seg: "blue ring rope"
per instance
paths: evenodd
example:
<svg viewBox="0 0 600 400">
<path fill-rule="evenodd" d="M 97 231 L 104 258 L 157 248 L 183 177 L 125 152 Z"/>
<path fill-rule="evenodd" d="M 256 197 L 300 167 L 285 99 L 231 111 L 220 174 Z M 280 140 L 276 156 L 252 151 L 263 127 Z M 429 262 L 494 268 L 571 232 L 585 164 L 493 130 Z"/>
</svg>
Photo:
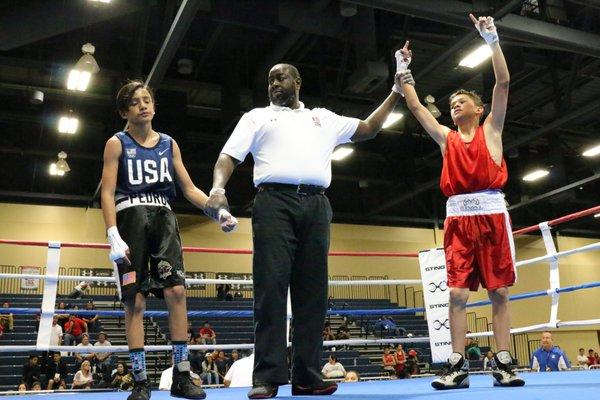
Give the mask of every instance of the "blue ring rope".
<svg viewBox="0 0 600 400">
<path fill-rule="evenodd" d="M 362 309 L 350 310 L 346 309 L 342 310 L 331 309 L 327 311 L 327 315 L 347 315 L 351 316 L 368 315 L 410 315 L 420 312 L 424 312 L 426 308 L 397 308 L 395 309 L 378 309 L 360 310 Z M 233 311 L 229 310 L 225 311 L 211 310 L 213 311 L 188 311 L 188 317 L 195 317 L 214 318 L 219 317 L 253 317 L 253 310 L 247 310 Z M 92 316 L 97 315 L 101 316 L 124 317 L 124 310 L 69 310 L 57 309 L 54 314 L 73 314 L 83 316 Z M 40 308 L 18 308 L 12 307 L 0 309 L 3 314 L 8 313 L 12 313 L 18 315 L 30 315 L 42 313 Z M 555 291 L 558 293 L 572 292 L 579 290 L 600 287 L 600 281 L 599 281 L 559 288 Z M 510 301 L 520 300 L 537 297 L 548 296 L 548 290 L 543 290 L 515 295 L 509 297 Z M 149 317 L 168 317 L 168 311 L 145 311 L 144 316 Z M 467 307 L 474 307 L 492 304 L 490 300 L 483 300 L 467 304 Z"/>
</svg>

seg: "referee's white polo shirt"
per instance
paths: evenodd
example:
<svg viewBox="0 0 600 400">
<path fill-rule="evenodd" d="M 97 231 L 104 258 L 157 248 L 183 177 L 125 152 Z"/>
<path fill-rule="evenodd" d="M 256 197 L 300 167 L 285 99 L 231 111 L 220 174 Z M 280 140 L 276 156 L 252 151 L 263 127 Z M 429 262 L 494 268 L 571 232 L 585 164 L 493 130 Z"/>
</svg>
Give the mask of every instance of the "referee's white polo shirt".
<svg viewBox="0 0 600 400">
<path fill-rule="evenodd" d="M 307 184 L 328 187 L 331 181 L 331 156 L 336 146 L 350 142 L 358 127 L 359 119 L 340 116 L 324 108 L 306 109 L 301 101 L 300 107 L 294 110 L 290 108 L 277 106 L 272 104 L 268 107 L 254 109 L 243 115 L 221 152 L 226 154 L 240 161 L 244 160 L 248 153 L 252 153 L 254 160 L 254 186 L 264 183 Z"/>
</svg>

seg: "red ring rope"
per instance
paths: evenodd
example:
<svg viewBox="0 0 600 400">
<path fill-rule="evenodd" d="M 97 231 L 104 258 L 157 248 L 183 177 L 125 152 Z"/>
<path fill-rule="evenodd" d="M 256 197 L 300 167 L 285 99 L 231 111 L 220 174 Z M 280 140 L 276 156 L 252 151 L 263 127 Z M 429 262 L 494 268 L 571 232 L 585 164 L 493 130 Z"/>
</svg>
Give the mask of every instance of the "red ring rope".
<svg viewBox="0 0 600 400">
<path fill-rule="evenodd" d="M 328 256 L 377 257 L 409 257 L 414 258 L 418 257 L 418 253 L 406 252 L 363 252 L 341 251 L 331 251 Z M 252 250 L 248 249 L 232 249 L 191 247 L 183 246 L 183 252 L 204 253 L 237 254 L 252 254 Z M 548 222 L 549 226 L 553 226 L 600 212 L 600 206 L 590 208 L 549 221 Z M 107 249 L 111 247 L 107 244 L 99 243 L 60 242 L 62 248 L 84 248 Z M 18 240 L 0 239 L 0 244 L 48 247 L 49 242 L 45 241 L 34 241 Z M 513 232 L 514 236 L 521 235 L 527 233 L 533 232 L 539 229 L 539 225 L 533 225 Z"/>
</svg>

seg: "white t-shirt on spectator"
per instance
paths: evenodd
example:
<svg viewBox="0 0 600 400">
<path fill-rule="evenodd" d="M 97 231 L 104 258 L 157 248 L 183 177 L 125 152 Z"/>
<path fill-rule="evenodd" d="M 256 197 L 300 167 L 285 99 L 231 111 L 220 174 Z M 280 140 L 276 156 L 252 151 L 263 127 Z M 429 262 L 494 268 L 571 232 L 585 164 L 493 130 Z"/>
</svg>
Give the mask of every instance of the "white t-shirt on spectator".
<svg viewBox="0 0 600 400">
<path fill-rule="evenodd" d="M 73 383 L 77 385 L 81 385 L 84 383 L 92 382 L 93 384 L 93 375 L 91 371 L 89 372 L 87 377 L 83 375 L 82 371 L 80 370 L 75 373 L 73 380 Z"/>
<path fill-rule="evenodd" d="M 159 390 L 170 390 L 172 385 L 173 367 L 169 367 L 161 373 L 161 376 L 159 386 Z"/>
<path fill-rule="evenodd" d="M 229 369 L 227 373 L 224 378 L 224 380 L 230 381 L 229 387 L 249 387 L 253 386 L 252 378 L 253 374 L 254 362 L 254 353 L 249 356 L 235 361 Z"/>
<path fill-rule="evenodd" d="M 323 366 L 322 373 L 325 377 L 337 377 L 343 377 L 347 374 L 342 364 L 338 362 L 332 365 L 332 364 L 328 362 Z"/>
<path fill-rule="evenodd" d="M 577 357 L 577 361 L 579 366 L 583 366 L 586 370 L 587 369 L 589 368 L 588 363 L 588 357 L 585 355 L 579 355 L 578 353 Z"/>
<path fill-rule="evenodd" d="M 90 348 L 89 352 L 77 352 L 79 353 L 81 357 L 85 357 L 93 353 L 93 351 L 91 351 L 92 348 L 93 350 L 93 346 L 91 344 L 85 345 L 82 343 L 80 343 L 76 346 L 79 347 L 83 347 Z"/>
<path fill-rule="evenodd" d="M 105 360 L 108 357 L 113 353 L 102 353 L 98 352 L 97 354 L 96 352 L 96 358 L 97 358 L 101 361 Z M 107 340 L 105 340 L 103 344 L 98 341 L 95 343 L 94 344 L 95 347 L 98 347 L 111 346 L 111 343 Z"/>
<path fill-rule="evenodd" d="M 50 346 L 60 346 L 62 342 L 63 332 L 62 327 L 58 324 L 55 325 L 51 327 L 50 340 Z"/>
</svg>

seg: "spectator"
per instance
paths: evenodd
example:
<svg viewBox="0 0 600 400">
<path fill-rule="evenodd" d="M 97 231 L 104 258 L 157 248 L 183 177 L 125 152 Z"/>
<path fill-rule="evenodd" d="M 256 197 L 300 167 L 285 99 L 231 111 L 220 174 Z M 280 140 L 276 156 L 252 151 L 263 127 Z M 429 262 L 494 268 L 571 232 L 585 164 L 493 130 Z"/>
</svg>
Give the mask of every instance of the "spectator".
<svg viewBox="0 0 600 400">
<path fill-rule="evenodd" d="M 205 355 L 202 350 L 190 350 L 188 358 L 190 362 L 191 368 L 194 371 L 201 371 L 202 368 L 201 365 L 204 360 Z M 192 343 L 195 345 L 202 345 L 202 340 L 200 336 L 194 336 Z"/>
<path fill-rule="evenodd" d="M 325 378 L 345 378 L 346 372 L 342 364 L 338 362 L 337 357 L 333 355 L 329 355 L 329 360 L 323 367 L 321 372 Z"/>
<path fill-rule="evenodd" d="M 224 378 L 223 382 L 225 387 L 252 387 L 252 381 L 254 361 L 254 354 L 251 354 L 250 356 L 237 360 L 232 364 Z M 232 355 L 231 359 L 233 360 L 234 356 L 232 351 Z"/>
<path fill-rule="evenodd" d="M 586 356 L 584 348 L 579 348 L 579 352 L 577 356 L 577 365 L 583 368 L 583 369 L 587 369 L 589 368 L 588 361 L 588 356 Z"/>
<path fill-rule="evenodd" d="M 52 360 L 48 363 L 46 371 L 46 376 L 48 383 L 47 390 L 60 389 L 66 390 L 67 366 L 64 360 L 62 360 L 61 352 L 55 352 L 52 356 Z"/>
<path fill-rule="evenodd" d="M 72 385 L 71 389 L 91 389 L 93 385 L 93 375 L 91 369 L 91 365 L 89 360 L 84 360 L 81 365 L 80 370 L 76 372 L 74 376 Z"/>
<path fill-rule="evenodd" d="M 96 365 L 97 370 L 102 374 L 103 378 L 108 378 L 109 374 L 113 369 L 114 361 L 114 356 L 109 352 L 96 352 L 93 362 L 94 361 Z M 98 342 L 94 343 L 94 347 L 102 347 L 111 346 L 111 343 L 107 340 L 107 336 L 105 332 L 100 332 L 98 335 Z"/>
<path fill-rule="evenodd" d="M 89 283 L 85 281 L 81 281 L 78 285 L 75 286 L 73 290 L 68 296 L 68 297 L 73 299 L 82 298 L 87 290 L 89 289 L 90 285 Z"/>
<path fill-rule="evenodd" d="M 60 324 L 58 324 L 58 316 L 54 315 L 53 318 L 51 330 L 50 335 L 50 346 L 59 346 L 62 344 L 63 334 L 63 330 Z"/>
<path fill-rule="evenodd" d="M 221 301 L 232 301 L 233 297 L 231 293 L 230 294 L 231 286 L 232 285 L 226 284 L 220 284 L 219 286 L 218 284 L 216 288 L 217 292 L 217 299 Z"/>
<path fill-rule="evenodd" d="M 357 382 L 360 380 L 360 376 L 357 371 L 351 370 L 349 371 L 347 371 L 344 381 L 345 382 L 350 383 Z"/>
<path fill-rule="evenodd" d="M 482 355 L 477 340 L 472 338 L 466 337 L 465 340 L 465 354 L 467 359 L 470 360 L 480 360 Z M 467 335 L 471 333 L 471 331 L 467 331 Z"/>
<path fill-rule="evenodd" d="M 219 350 L 215 359 L 214 357 L 214 363 L 216 364 L 218 373 L 219 375 L 220 381 L 224 381 L 223 380 L 227 372 L 229 358 L 226 357 L 224 351 Z"/>
<path fill-rule="evenodd" d="M 570 369 L 570 363 L 566 355 L 561 349 L 553 345 L 552 335 L 549 331 L 542 332 L 541 343 L 541 347 L 534 352 L 531 361 L 531 369 L 535 371 L 560 371 Z"/>
<path fill-rule="evenodd" d="M 76 346 L 79 347 L 90 349 L 88 350 L 80 351 L 75 353 L 75 357 L 76 367 L 77 369 L 85 360 L 89 361 L 91 366 L 96 356 L 93 351 L 93 347 L 89 341 L 89 334 L 82 334 L 82 341 Z"/>
<path fill-rule="evenodd" d="M 29 358 L 28 362 L 23 366 L 22 375 L 22 381 L 26 384 L 28 388 L 32 387 L 34 381 L 40 381 L 41 369 L 38 363 L 39 359 L 38 355 L 32 354 Z"/>
<path fill-rule="evenodd" d="M 116 369 L 112 372 L 112 376 L 111 387 L 114 388 L 124 390 L 129 390 L 133 385 L 133 379 L 132 375 L 128 372 L 127 365 L 122 362 L 118 362 Z"/>
<path fill-rule="evenodd" d="M 204 360 L 201 365 L 202 371 L 201 377 L 202 381 L 208 384 L 219 384 L 219 377 L 217 367 L 213 360 L 213 354 L 207 353 Z"/>
<path fill-rule="evenodd" d="M 191 321 L 189 320 L 188 319 L 187 326 L 187 333 L 188 343 L 192 343 L 193 345 L 193 340 L 197 335 L 194 334 L 194 332 Z"/>
<path fill-rule="evenodd" d="M 345 340 L 350 339 L 350 333 L 347 322 L 345 320 L 338 328 L 336 332 L 336 339 L 339 340 Z"/>
<path fill-rule="evenodd" d="M 227 366 L 227 370 L 229 370 L 234 363 L 240 359 L 238 350 L 232 350 L 231 355 L 231 356 L 228 360 Z"/>
<path fill-rule="evenodd" d="M 588 368 L 599 363 L 600 360 L 598 360 L 598 354 L 594 352 L 593 348 L 588 350 L 587 362 Z"/>
<path fill-rule="evenodd" d="M 27 385 L 23 382 L 21 382 L 18 387 L 18 391 L 21 392 L 27 391 L 28 390 Z"/>
<path fill-rule="evenodd" d="M 68 321 L 64 324 L 64 342 L 66 346 L 75 345 L 82 340 L 82 336 L 85 332 L 87 335 L 88 331 L 87 325 L 82 319 L 78 318 L 71 314 Z"/>
<path fill-rule="evenodd" d="M 483 360 L 483 370 L 486 371 L 494 370 L 497 367 L 495 362 L 494 355 L 492 351 L 488 351 L 485 356 Z"/>
<path fill-rule="evenodd" d="M 331 327 L 329 322 L 326 322 L 324 327 L 323 334 L 323 340 L 326 341 L 331 340 L 335 340 L 335 338 L 332 332 Z"/>
<path fill-rule="evenodd" d="M 328 299 L 328 309 L 330 309 L 330 310 L 334 308 L 335 308 L 335 304 L 333 296 L 329 296 Z"/>
<path fill-rule="evenodd" d="M 382 357 L 383 370 L 386 372 L 391 376 L 393 373 L 395 376 L 396 370 L 396 360 L 394 356 L 394 354 L 390 353 L 390 349 L 387 345 L 385 348 L 384 346 L 384 353 Z"/>
<path fill-rule="evenodd" d="M 407 373 L 412 376 L 413 375 L 419 375 L 420 373 L 420 369 L 418 363 L 418 354 L 416 350 L 412 349 L 408 350 L 408 355 L 405 368 Z"/>
<path fill-rule="evenodd" d="M 201 338 L 202 344 L 206 345 L 207 344 L 216 344 L 216 335 L 215 331 L 211 327 L 209 322 L 205 322 L 202 328 L 200 328 L 199 333 Z"/>
<path fill-rule="evenodd" d="M 14 328 L 14 318 L 12 313 L 2 313 L 4 314 L 0 314 L 0 324 L 1 326 L 2 324 L 3 330 L 12 331 Z M 10 308 L 10 304 L 8 301 L 4 301 L 2 305 L 2 308 Z"/>
<path fill-rule="evenodd" d="M 396 360 L 396 376 L 401 379 L 402 379 L 408 376 L 407 375 L 405 369 L 406 359 L 406 355 L 401 344 L 398 344 L 394 355 Z"/>
<path fill-rule="evenodd" d="M 91 315 L 86 316 L 82 319 L 88 326 L 88 330 L 92 332 L 100 331 L 102 327 L 99 315 L 95 315 L 91 316 Z M 91 301 L 90 301 L 86 303 L 85 308 L 86 311 L 90 311 L 95 310 L 95 306 L 93 302 Z"/>
<path fill-rule="evenodd" d="M 31 387 L 31 390 L 34 391 L 41 391 L 41 383 L 38 381 L 34 381 Z"/>
<path fill-rule="evenodd" d="M 405 333 L 405 329 L 398 327 L 395 322 L 391 317 L 387 316 L 381 316 L 375 324 L 375 329 L 380 331 L 382 337 L 384 332 L 397 336 L 399 336 L 401 331 Z"/>
</svg>

